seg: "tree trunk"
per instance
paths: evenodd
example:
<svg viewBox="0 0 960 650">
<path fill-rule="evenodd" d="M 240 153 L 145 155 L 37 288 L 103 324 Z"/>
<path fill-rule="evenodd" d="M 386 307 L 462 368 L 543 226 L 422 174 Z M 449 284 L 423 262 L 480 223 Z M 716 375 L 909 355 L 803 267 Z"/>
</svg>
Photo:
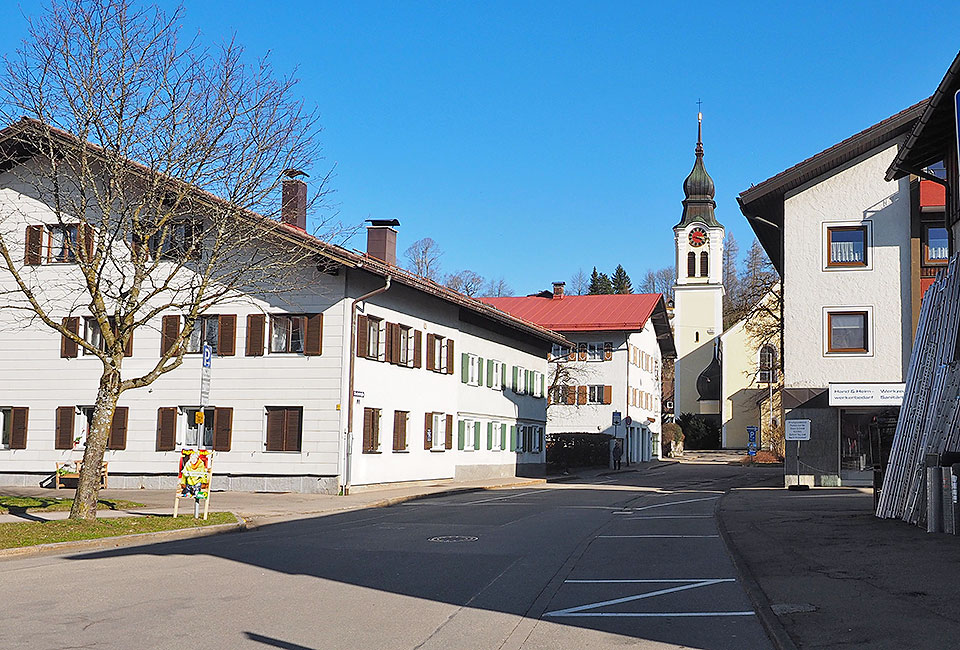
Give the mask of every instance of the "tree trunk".
<svg viewBox="0 0 960 650">
<path fill-rule="evenodd" d="M 79 475 L 77 488 L 70 514 L 70 519 L 92 520 L 96 518 L 98 495 L 101 483 L 101 467 L 119 395 L 120 373 L 112 369 L 105 369 L 101 377 L 94 409 L 93 420 L 86 440 L 82 467 Z"/>
</svg>

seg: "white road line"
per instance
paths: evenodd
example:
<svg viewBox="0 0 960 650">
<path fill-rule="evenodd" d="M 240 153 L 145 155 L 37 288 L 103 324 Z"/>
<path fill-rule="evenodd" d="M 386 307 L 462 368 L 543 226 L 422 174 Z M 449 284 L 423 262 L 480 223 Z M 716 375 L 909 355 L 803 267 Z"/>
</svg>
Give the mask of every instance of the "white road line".
<svg viewBox="0 0 960 650">
<path fill-rule="evenodd" d="M 711 579 L 658 590 L 609 600 L 586 604 L 545 613 L 543 616 L 595 616 L 614 615 L 618 613 L 606 613 L 596 612 L 584 614 L 582 612 L 606 606 L 620 604 L 677 592 L 713 585 L 725 581 L 720 579 Z M 630 613 L 619 613 L 621 615 L 637 615 Z"/>
<path fill-rule="evenodd" d="M 736 578 L 717 579 L 713 578 L 709 579 L 568 579 L 564 581 L 565 583 L 588 584 L 598 584 L 655 583 L 692 583 L 709 582 L 714 583 L 731 582 L 735 582 Z"/>
<path fill-rule="evenodd" d="M 668 515 L 664 516 L 640 516 L 630 517 L 629 520 L 650 520 L 663 519 L 667 520 L 674 519 L 712 519 L 713 515 Z"/>
<path fill-rule="evenodd" d="M 634 617 L 638 618 L 671 617 L 719 617 L 742 616 L 755 616 L 755 612 L 751 611 L 731 611 L 727 612 L 660 612 L 642 613 L 620 612 L 596 612 L 574 613 L 557 613 L 551 612 L 543 615 L 554 617 Z"/>
<path fill-rule="evenodd" d="M 616 538 L 718 538 L 720 535 L 685 535 L 663 534 L 648 534 L 646 535 L 600 535 L 596 538 L 618 539 Z"/>
<path fill-rule="evenodd" d="M 495 501 L 499 501 L 516 498 L 523 496 L 542 493 L 542 490 L 534 490 L 501 497 L 496 497 L 463 503 L 463 505 L 473 505 Z"/>
<path fill-rule="evenodd" d="M 663 503 L 650 505 L 634 508 L 632 509 L 634 512 L 657 508 L 666 507 L 676 505 L 720 499 L 719 496 L 711 496 L 713 497 L 708 497 Z"/>
</svg>

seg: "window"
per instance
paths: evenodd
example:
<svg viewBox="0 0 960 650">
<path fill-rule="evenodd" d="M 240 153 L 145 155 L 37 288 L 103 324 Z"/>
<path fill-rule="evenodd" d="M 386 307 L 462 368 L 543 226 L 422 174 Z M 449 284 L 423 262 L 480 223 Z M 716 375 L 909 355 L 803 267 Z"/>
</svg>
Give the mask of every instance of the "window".
<svg viewBox="0 0 960 650">
<path fill-rule="evenodd" d="M 102 351 L 105 350 L 105 344 L 99 324 L 95 318 L 89 317 L 84 317 L 84 329 L 83 336 L 85 341 L 95 348 Z M 83 354 L 88 355 L 95 354 L 90 350 L 83 347 Z"/>
<path fill-rule="evenodd" d="M 590 361 L 603 361 L 603 343 L 587 343 L 588 359 Z"/>
<path fill-rule="evenodd" d="M 502 451 L 502 437 L 503 425 L 497 421 L 492 421 L 488 423 L 489 448 L 494 451 Z"/>
<path fill-rule="evenodd" d="M 12 409 L 8 407 L 0 408 L 0 449 L 9 449 L 11 440 L 12 418 Z"/>
<path fill-rule="evenodd" d="M 687 256 L 687 276 L 691 278 L 696 277 L 696 254 L 693 252 L 689 252 Z"/>
<path fill-rule="evenodd" d="M 867 316 L 867 312 L 863 311 L 827 312 L 827 353 L 868 353 Z"/>
<path fill-rule="evenodd" d="M 538 371 L 534 371 L 532 376 L 533 382 L 532 393 L 535 398 L 540 398 L 544 397 L 543 390 L 543 383 L 544 375 Z"/>
<path fill-rule="evenodd" d="M 302 424 L 302 407 L 266 407 L 266 441 L 265 445 L 267 451 L 292 451 L 299 452 L 301 448 Z"/>
<path fill-rule="evenodd" d="M 432 437 L 431 450 L 443 450 L 446 446 L 446 438 L 447 434 L 446 427 L 446 415 L 443 413 L 432 413 Z"/>
<path fill-rule="evenodd" d="M 78 240 L 78 224 L 70 225 L 52 225 L 46 226 L 46 263 L 72 263 L 76 261 L 76 255 Z"/>
<path fill-rule="evenodd" d="M 525 449 L 524 445 L 525 441 L 525 432 L 526 426 L 518 424 L 515 428 L 516 430 L 516 447 L 515 451 L 518 453 L 523 453 Z"/>
<path fill-rule="evenodd" d="M 306 328 L 306 316 L 278 316 L 271 316 L 270 353 L 304 353 L 304 336 Z"/>
<path fill-rule="evenodd" d="M 827 227 L 827 267 L 867 267 L 867 225 L 858 226 L 841 226 Z"/>
<path fill-rule="evenodd" d="M 413 366 L 414 343 L 413 338 L 413 331 L 410 327 L 399 325 L 397 329 L 398 337 L 399 354 L 397 364 L 405 366 Z"/>
<path fill-rule="evenodd" d="M 502 390 L 502 379 L 504 364 L 499 361 L 494 360 L 489 362 L 491 365 L 491 370 L 487 371 L 491 373 L 491 388 L 498 390 Z"/>
<path fill-rule="evenodd" d="M 518 394 L 525 394 L 527 391 L 527 371 L 523 368 L 518 366 L 514 366 L 513 370 L 514 378 L 513 376 L 514 391 Z"/>
<path fill-rule="evenodd" d="M 148 246 L 151 254 L 157 259 L 166 259 L 177 260 L 189 257 L 196 259 L 199 255 L 199 240 L 202 226 L 198 219 L 180 218 L 171 220 L 149 237 Z"/>
<path fill-rule="evenodd" d="M 409 412 L 403 411 L 394 411 L 394 417 L 393 440 L 393 452 L 400 452 L 407 451 L 407 433 L 409 417 Z"/>
<path fill-rule="evenodd" d="M 459 448 L 466 451 L 474 451 L 480 449 L 479 438 L 480 422 L 472 419 L 465 419 L 460 422 L 462 429 L 462 440 L 460 441 Z"/>
<path fill-rule="evenodd" d="M 569 347 L 556 344 L 553 344 L 552 349 L 551 355 L 551 359 L 556 361 L 565 360 L 567 359 L 571 352 Z"/>
<path fill-rule="evenodd" d="M 471 354 L 467 355 L 468 360 L 467 367 L 467 383 L 474 386 L 478 386 L 481 382 L 480 377 L 480 361 L 477 355 Z"/>
<path fill-rule="evenodd" d="M 769 344 L 764 344 L 759 351 L 759 371 L 757 377 L 757 381 L 761 383 L 772 383 L 777 381 L 776 356 L 776 352 L 775 347 Z"/>
<path fill-rule="evenodd" d="M 371 408 L 364 408 L 363 415 L 363 438 L 362 442 L 363 448 L 363 453 L 379 453 L 380 443 L 379 435 L 380 425 L 381 409 Z"/>
<path fill-rule="evenodd" d="M 369 317 L 367 319 L 367 358 L 377 360 L 381 360 L 382 347 L 381 342 L 381 326 L 383 322 L 381 319 Z"/>
<path fill-rule="evenodd" d="M 588 388 L 588 403 L 593 404 L 602 404 L 604 401 L 604 385 L 590 385 Z"/>
<path fill-rule="evenodd" d="M 210 345 L 214 354 L 218 353 L 219 327 L 219 316 L 202 316 L 197 318 L 195 324 L 188 341 L 186 351 L 188 353 L 201 353 L 204 342 Z"/>
<path fill-rule="evenodd" d="M 700 253 L 700 277 L 707 277 L 709 273 L 709 259 L 707 250 Z"/>
<path fill-rule="evenodd" d="M 183 444 L 186 447 L 197 447 L 209 449 L 213 447 L 213 431 L 215 415 L 214 407 L 204 409 L 187 407 L 183 409 L 185 421 Z M 202 413 L 201 417 L 197 416 Z"/>
<path fill-rule="evenodd" d="M 949 234 L 947 229 L 941 226 L 924 224 L 923 255 L 923 263 L 926 265 L 939 265 L 946 264 L 949 257 Z"/>
<path fill-rule="evenodd" d="M 448 374 L 453 374 L 453 340 L 434 334 L 427 334 L 427 361 L 426 365 L 428 369 L 437 372 Z"/>
</svg>

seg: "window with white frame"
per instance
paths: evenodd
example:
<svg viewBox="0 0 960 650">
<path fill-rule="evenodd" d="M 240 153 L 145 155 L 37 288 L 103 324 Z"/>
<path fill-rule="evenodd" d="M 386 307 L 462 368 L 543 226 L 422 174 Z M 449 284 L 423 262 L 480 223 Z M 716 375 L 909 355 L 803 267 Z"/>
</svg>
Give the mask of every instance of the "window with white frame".
<svg viewBox="0 0 960 650">
<path fill-rule="evenodd" d="M 826 353 L 855 354 L 865 354 L 870 352 L 869 321 L 869 312 L 865 310 L 850 311 L 842 310 L 826 312 Z"/>
<path fill-rule="evenodd" d="M 367 358 L 377 360 L 383 360 L 383 343 L 382 339 L 383 335 L 383 323 L 382 319 L 371 317 L 367 317 L 367 326 L 368 330 L 367 335 Z"/>
<path fill-rule="evenodd" d="M 202 234 L 202 224 L 199 219 L 187 217 L 170 220 L 161 227 L 157 225 L 157 231 L 148 239 L 148 248 L 152 256 L 156 259 L 165 259 L 178 260 L 189 256 L 193 258 L 199 257 L 200 242 Z"/>
<path fill-rule="evenodd" d="M 526 427 L 518 423 L 516 426 L 516 453 L 523 453 L 525 450 L 524 444 L 525 440 L 525 433 Z"/>
<path fill-rule="evenodd" d="M 524 394 L 527 392 L 526 379 L 526 370 L 519 366 L 514 366 L 514 391 L 518 394 Z"/>
<path fill-rule="evenodd" d="M 499 421 L 493 420 L 488 425 L 488 431 L 491 438 L 491 450 L 496 451 L 502 450 L 502 425 Z"/>
<path fill-rule="evenodd" d="M 414 344 L 413 339 L 414 335 L 412 329 L 407 326 L 399 325 L 399 357 L 398 364 L 410 367 L 413 363 Z"/>
<path fill-rule="evenodd" d="M 587 347 L 587 353 L 589 361 L 603 361 L 603 343 L 592 343 L 588 342 Z"/>
<path fill-rule="evenodd" d="M 535 398 L 540 398 L 544 397 L 543 392 L 544 374 L 538 371 L 534 371 L 533 376 L 533 386 L 532 393 Z"/>
<path fill-rule="evenodd" d="M 855 224 L 824 224 L 826 245 L 826 267 L 831 269 L 844 268 L 864 268 L 869 266 L 870 230 L 870 222 L 863 222 Z"/>
<path fill-rule="evenodd" d="M 11 440 L 12 418 L 12 409 L 8 407 L 2 407 L 0 410 L 0 449 L 9 449 Z"/>
<path fill-rule="evenodd" d="M 208 408 L 202 409 L 202 417 L 197 417 L 201 411 L 201 407 L 185 407 L 181 409 L 184 414 L 184 429 L 183 446 L 187 447 L 212 448 L 213 440 L 214 408 Z"/>
<path fill-rule="evenodd" d="M 489 362 L 492 368 L 492 383 L 491 387 L 495 390 L 502 390 L 502 377 L 504 364 L 499 361 L 493 360 Z"/>
<path fill-rule="evenodd" d="M 96 318 L 89 317 L 84 317 L 83 321 L 84 325 L 83 338 L 92 347 L 102 351 L 105 350 L 105 344 L 99 324 Z M 88 355 L 95 354 L 89 349 L 83 347 L 83 354 Z"/>
<path fill-rule="evenodd" d="M 571 351 L 569 347 L 557 344 L 553 344 L 551 354 L 551 358 L 556 361 L 567 360 L 569 356 Z"/>
<path fill-rule="evenodd" d="M 590 385 L 588 388 L 588 403 L 593 404 L 602 404 L 604 396 L 604 385 Z"/>
<path fill-rule="evenodd" d="M 479 359 L 477 355 L 473 354 L 467 354 L 468 362 L 468 372 L 467 383 L 470 385 L 477 386 L 481 384 L 479 365 Z"/>
<path fill-rule="evenodd" d="M 306 327 L 306 316 L 279 315 L 271 315 L 270 353 L 303 353 L 304 334 Z"/>
<path fill-rule="evenodd" d="M 438 413 L 434 412 L 432 415 L 432 433 L 431 450 L 441 450 L 445 449 L 446 433 L 446 417 L 445 413 Z"/>
<path fill-rule="evenodd" d="M 468 418 L 461 420 L 464 432 L 464 436 L 463 449 L 466 451 L 473 451 L 479 449 L 477 430 L 478 421 L 473 419 Z"/>
<path fill-rule="evenodd" d="M 46 225 L 46 248 L 45 263 L 76 263 L 76 254 L 78 243 L 78 224 L 69 224 L 67 225 Z"/>
<path fill-rule="evenodd" d="M 193 329 L 188 340 L 186 351 L 188 353 L 201 353 L 204 342 L 210 345 L 214 354 L 218 352 L 219 328 L 219 316 L 214 315 L 212 316 L 201 316 L 197 318 Z"/>
</svg>

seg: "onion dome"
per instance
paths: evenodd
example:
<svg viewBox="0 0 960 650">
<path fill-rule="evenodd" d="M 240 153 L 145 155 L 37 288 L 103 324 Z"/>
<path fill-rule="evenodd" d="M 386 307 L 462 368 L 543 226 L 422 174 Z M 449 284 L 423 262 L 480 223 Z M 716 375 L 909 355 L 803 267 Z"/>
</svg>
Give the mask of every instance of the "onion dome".
<svg viewBox="0 0 960 650">
<path fill-rule="evenodd" d="M 683 206 L 683 213 L 680 223 L 675 227 L 684 227 L 696 221 L 712 227 L 721 227 L 720 223 L 716 220 L 714 212 L 716 205 L 714 200 L 715 192 L 715 186 L 713 180 L 706 170 L 703 161 L 702 128 L 701 117 L 698 113 L 698 139 L 695 151 L 696 159 L 692 170 L 685 180 L 683 186 L 685 198 L 682 202 Z"/>
</svg>

